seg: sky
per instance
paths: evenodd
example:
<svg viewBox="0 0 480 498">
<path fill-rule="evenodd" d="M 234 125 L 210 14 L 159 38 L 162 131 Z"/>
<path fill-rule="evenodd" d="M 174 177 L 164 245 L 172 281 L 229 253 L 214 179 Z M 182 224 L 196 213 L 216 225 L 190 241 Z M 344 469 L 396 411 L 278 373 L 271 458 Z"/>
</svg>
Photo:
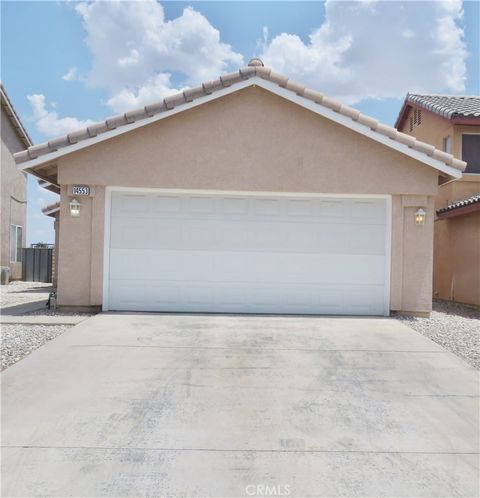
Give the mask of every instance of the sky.
<svg viewBox="0 0 480 498">
<path fill-rule="evenodd" d="M 254 56 L 260 57 L 267 66 L 343 102 L 349 104 L 389 125 L 393 125 L 406 93 L 480 94 L 480 3 L 476 1 L 393 1 L 383 0 L 304 2 L 240 2 L 228 1 L 158 2 L 154 0 L 132 1 L 47 2 L 1 1 L 1 78 L 24 124 L 36 144 L 132 108 L 136 108 L 245 65 Z M 38 187 L 36 180 L 30 176 L 28 187 L 27 243 L 54 242 L 53 221 L 41 213 L 41 206 L 57 200 L 55 195 Z"/>
</svg>

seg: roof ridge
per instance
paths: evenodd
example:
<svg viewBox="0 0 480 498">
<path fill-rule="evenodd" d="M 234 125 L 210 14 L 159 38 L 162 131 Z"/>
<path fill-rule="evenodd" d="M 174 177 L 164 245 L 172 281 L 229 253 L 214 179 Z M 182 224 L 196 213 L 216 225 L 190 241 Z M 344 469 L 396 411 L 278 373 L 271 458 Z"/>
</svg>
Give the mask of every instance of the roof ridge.
<svg viewBox="0 0 480 498">
<path fill-rule="evenodd" d="M 245 66 L 233 72 L 221 75 L 218 79 L 205 82 L 196 87 L 189 88 L 143 107 L 112 116 L 103 121 L 96 123 L 84 128 L 31 147 L 14 155 L 16 162 L 20 164 L 54 152 L 58 150 L 118 128 L 140 121 L 171 110 L 177 107 L 254 77 L 258 77 L 273 83 L 302 97 L 354 121 L 390 139 L 444 163 L 449 166 L 460 171 L 465 169 L 466 163 L 443 151 L 436 149 L 433 145 L 427 144 L 390 126 L 385 125 L 353 108 L 348 106 L 283 75 L 275 72 L 265 66 Z"/>
<path fill-rule="evenodd" d="M 453 94 L 441 94 L 431 93 L 427 94 L 421 93 L 413 93 L 407 92 L 407 96 L 433 97 L 457 98 L 469 98 L 480 99 L 480 95 L 473 95 Z"/>
</svg>

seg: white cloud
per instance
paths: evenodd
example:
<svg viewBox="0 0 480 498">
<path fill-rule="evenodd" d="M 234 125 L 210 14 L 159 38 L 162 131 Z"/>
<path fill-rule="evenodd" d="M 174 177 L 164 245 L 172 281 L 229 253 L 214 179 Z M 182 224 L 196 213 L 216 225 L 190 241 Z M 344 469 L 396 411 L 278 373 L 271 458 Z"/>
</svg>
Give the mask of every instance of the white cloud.
<svg viewBox="0 0 480 498">
<path fill-rule="evenodd" d="M 71 81 L 76 79 L 78 70 L 77 67 L 71 67 L 67 72 L 67 73 L 62 76 L 62 79 L 66 81 Z"/>
<path fill-rule="evenodd" d="M 175 89 L 171 82 L 172 75 L 176 75 L 181 81 L 180 86 L 187 86 L 214 78 L 231 67 L 239 67 L 243 62 L 242 55 L 233 51 L 231 46 L 221 41 L 219 31 L 213 27 L 205 17 L 191 7 L 187 7 L 180 16 L 172 20 L 166 20 L 162 6 L 154 0 L 137 1 L 99 1 L 78 4 L 75 9 L 81 17 L 87 34 L 86 42 L 91 52 L 93 60 L 92 68 L 87 78 L 89 84 L 107 89 L 110 95 L 107 104 L 114 111 L 119 112 L 144 104 L 172 93 Z"/>
<path fill-rule="evenodd" d="M 260 53 L 264 52 L 268 45 L 269 31 L 268 26 L 263 26 L 262 29 L 262 34 L 261 38 L 257 39 L 256 44 L 256 50 L 257 54 Z"/>
<path fill-rule="evenodd" d="M 149 78 L 140 86 L 135 90 L 126 87 L 116 93 L 107 101 L 107 105 L 111 108 L 119 112 L 129 109 L 141 107 L 147 103 L 151 103 L 160 100 L 166 96 L 180 91 L 172 87 L 170 80 L 170 75 L 166 73 L 162 73 L 150 78 Z"/>
<path fill-rule="evenodd" d="M 35 94 L 27 96 L 33 111 L 33 119 L 39 132 L 48 137 L 60 136 L 87 126 L 88 126 L 94 122 L 90 120 L 82 120 L 72 117 L 66 117 L 60 118 L 55 110 L 48 110 L 45 100 L 45 96 L 42 94 Z"/>
<path fill-rule="evenodd" d="M 365 98 L 402 97 L 407 91 L 426 92 L 465 92 L 465 86 L 467 54 L 463 37 L 463 29 L 458 25 L 463 15 L 461 0 L 445 2 L 396 2 L 380 1 L 348 2 L 327 0 L 325 7 L 325 21 L 310 36 L 307 44 L 296 35 L 284 33 L 274 38 L 265 47 L 261 56 L 267 65 L 326 93 L 348 102 L 357 102 Z"/>
</svg>

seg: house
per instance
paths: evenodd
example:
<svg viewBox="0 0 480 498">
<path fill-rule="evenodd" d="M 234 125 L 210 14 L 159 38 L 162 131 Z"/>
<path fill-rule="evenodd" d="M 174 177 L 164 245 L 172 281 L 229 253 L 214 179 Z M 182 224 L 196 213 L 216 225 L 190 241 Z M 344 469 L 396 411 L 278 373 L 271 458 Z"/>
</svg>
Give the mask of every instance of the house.
<svg viewBox="0 0 480 498">
<path fill-rule="evenodd" d="M 442 180 L 435 202 L 436 217 L 434 227 L 434 250 L 433 295 L 437 298 L 471 304 L 480 305 L 480 205 L 478 198 L 480 191 L 480 96 L 448 96 L 408 94 L 396 123 L 397 129 L 435 146 L 460 158 L 467 163 L 463 176 L 458 179 L 447 181 Z"/>
<path fill-rule="evenodd" d="M 450 155 L 266 68 L 260 60 L 254 58 L 248 66 L 140 109 L 130 111 L 16 154 L 18 167 L 61 189 L 58 233 L 59 247 L 57 295 L 59 307 L 97 307 L 105 310 L 387 315 L 393 310 L 427 315 L 431 311 L 434 201 L 440 176 L 446 181 L 460 177 L 466 164 Z"/>
<path fill-rule="evenodd" d="M 27 132 L 23 126 L 8 96 L 4 86 L 0 82 L 1 108 L 1 252 L 0 266 L 10 268 L 10 279 L 22 279 L 22 249 L 25 245 L 26 237 L 27 183 L 27 175 L 25 171 L 19 170 L 16 166 L 13 154 L 33 145 Z"/>
</svg>

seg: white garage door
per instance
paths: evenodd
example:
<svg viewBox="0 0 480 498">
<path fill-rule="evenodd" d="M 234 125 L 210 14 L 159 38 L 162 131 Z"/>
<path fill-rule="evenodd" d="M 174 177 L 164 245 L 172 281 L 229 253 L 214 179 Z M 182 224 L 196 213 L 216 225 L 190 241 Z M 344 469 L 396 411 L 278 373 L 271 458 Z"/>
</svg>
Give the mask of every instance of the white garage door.
<svg viewBox="0 0 480 498">
<path fill-rule="evenodd" d="M 387 198 L 304 197 L 300 196 L 248 195 L 127 191 L 112 191 L 111 196 L 110 250 L 107 259 L 106 301 L 104 307 L 111 310 L 218 312 L 380 315 L 387 312 L 386 272 L 389 264 L 386 259 Z"/>
</svg>

